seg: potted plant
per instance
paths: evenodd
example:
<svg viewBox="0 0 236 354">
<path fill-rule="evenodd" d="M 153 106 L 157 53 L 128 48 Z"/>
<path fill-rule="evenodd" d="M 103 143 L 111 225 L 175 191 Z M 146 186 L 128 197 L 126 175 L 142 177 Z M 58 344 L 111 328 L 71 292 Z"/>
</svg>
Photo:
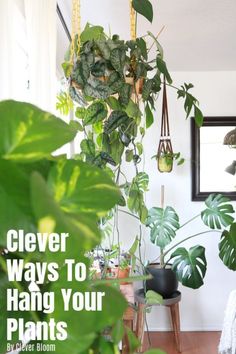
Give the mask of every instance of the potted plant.
<svg viewBox="0 0 236 354">
<path fill-rule="evenodd" d="M 100 224 L 102 231 L 112 218 L 118 219 L 118 212 L 125 212 L 131 214 L 144 224 L 147 217 L 147 210 L 144 200 L 144 195 L 148 189 L 149 176 L 144 172 L 140 171 L 139 166 L 143 153 L 143 139 L 147 129 L 151 127 L 154 119 L 155 102 L 164 84 L 164 76 L 168 86 L 176 90 L 178 98 L 184 98 L 184 106 L 187 118 L 192 110 L 197 125 L 202 125 L 203 117 L 198 105 L 198 101 L 188 92 L 194 85 L 186 84 L 179 88 L 172 85 L 172 80 L 164 60 L 163 50 L 156 37 L 149 32 L 147 36 L 152 39 L 153 43 L 156 47 L 156 53 L 152 59 L 150 55 L 150 47 L 146 40 L 146 36 L 127 41 L 120 39 L 118 35 L 107 36 L 101 26 L 92 26 L 87 24 L 79 39 L 75 38 L 73 43 L 75 48 L 73 61 L 67 55 L 67 61 L 62 64 L 67 80 L 67 92 L 61 93 L 58 97 L 58 109 L 65 112 L 74 107 L 75 117 L 85 138 L 80 143 L 80 152 L 75 158 L 89 163 L 107 171 L 122 191 L 122 196 L 118 204 L 109 215 L 105 216 Z M 132 179 L 128 182 L 121 164 L 125 160 L 134 164 L 134 174 Z M 110 232 L 116 231 L 117 227 L 111 227 Z M 178 155 L 173 153 L 171 160 Z M 138 244 L 141 245 L 141 234 Z M 144 106 L 144 112 L 140 108 Z M 119 242 L 119 236 L 115 242 Z"/>
<path fill-rule="evenodd" d="M 165 297 L 167 297 L 177 290 L 177 279 L 185 286 L 195 289 L 203 285 L 203 281 L 207 267 L 207 262 L 205 254 L 205 248 L 200 245 L 193 246 L 188 250 L 183 247 L 178 247 L 187 240 L 192 239 L 200 235 L 215 232 L 221 233 L 221 238 L 219 244 L 219 257 L 228 268 L 235 271 L 236 269 L 236 224 L 232 215 L 234 212 L 233 206 L 230 204 L 229 199 L 220 194 L 211 194 L 205 201 L 205 208 L 200 214 L 195 216 L 180 226 L 178 213 L 171 207 L 167 205 L 166 209 L 154 207 L 148 211 L 148 217 L 146 223 L 150 230 L 150 241 L 160 249 L 160 255 L 157 259 L 158 263 L 151 262 L 146 268 L 148 273 L 152 273 L 153 279 L 146 281 L 146 288 L 151 289 L 159 293 Z M 209 228 L 208 230 L 196 232 L 192 235 L 188 235 L 176 243 L 173 242 L 178 231 L 197 218 L 201 218 L 203 224 Z"/>
</svg>

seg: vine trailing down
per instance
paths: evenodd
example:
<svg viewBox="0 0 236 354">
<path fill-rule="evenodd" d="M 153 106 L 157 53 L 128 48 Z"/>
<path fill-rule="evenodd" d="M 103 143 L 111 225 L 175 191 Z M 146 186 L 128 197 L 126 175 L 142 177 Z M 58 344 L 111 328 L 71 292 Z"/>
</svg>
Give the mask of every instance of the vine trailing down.
<svg viewBox="0 0 236 354">
<path fill-rule="evenodd" d="M 202 113 L 198 106 L 198 101 L 189 91 L 193 88 L 192 84 L 184 84 L 179 89 L 172 84 L 172 79 L 164 60 L 163 50 L 156 37 L 149 32 L 146 36 L 127 41 L 120 39 L 118 35 L 107 36 L 101 26 L 93 26 L 87 24 L 78 41 L 78 35 L 74 39 L 74 54 L 72 62 L 70 57 L 71 49 L 66 55 L 66 60 L 62 65 L 68 85 L 67 91 L 62 92 L 58 97 L 58 103 L 57 108 L 66 114 L 73 107 L 75 114 L 75 119 L 79 124 L 80 131 L 84 133 L 84 138 L 80 144 L 80 153 L 75 157 L 107 171 L 123 192 L 119 202 L 121 208 L 125 207 L 144 224 L 148 214 L 147 208 L 145 204 L 144 195 L 148 189 L 149 176 L 138 167 L 144 154 L 143 141 L 147 129 L 152 126 L 154 119 L 155 102 L 163 87 L 164 80 L 170 88 L 176 90 L 177 98 L 183 98 L 187 118 L 193 112 L 196 125 L 201 126 L 203 119 Z M 134 178 L 129 182 L 122 170 L 122 163 L 125 160 L 134 164 Z M 112 213 L 102 219 L 100 224 L 102 229 L 106 229 L 107 225 L 117 211 L 117 206 Z M 150 58 L 150 49 L 147 43 L 147 39 L 151 39 L 156 47 L 156 53 L 154 58 Z M 179 159 L 180 153 L 174 153 L 169 159 Z M 138 6 L 139 2 L 134 0 L 133 5 Z M 78 51 L 78 42 L 80 46 Z"/>
</svg>

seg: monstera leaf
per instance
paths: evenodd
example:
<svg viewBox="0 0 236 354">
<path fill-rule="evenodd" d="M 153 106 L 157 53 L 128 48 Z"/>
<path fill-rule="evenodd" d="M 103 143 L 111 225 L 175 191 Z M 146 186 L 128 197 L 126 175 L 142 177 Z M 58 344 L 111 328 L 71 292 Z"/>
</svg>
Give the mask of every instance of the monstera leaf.
<svg viewBox="0 0 236 354">
<path fill-rule="evenodd" d="M 220 229 L 223 227 L 221 226 L 226 227 L 231 224 L 233 223 L 234 219 L 231 215 L 228 214 L 234 214 L 234 210 L 231 204 L 228 203 L 229 199 L 220 194 L 210 194 L 208 198 L 206 199 L 205 203 L 207 207 L 208 208 L 203 211 L 202 210 L 201 217 L 203 222 L 212 229 Z"/>
<path fill-rule="evenodd" d="M 189 251 L 182 247 L 177 249 L 171 256 L 171 258 L 175 258 L 172 267 L 173 270 L 177 275 L 178 280 L 185 286 L 196 289 L 203 285 L 203 279 L 205 275 L 207 266 L 207 262 L 205 256 L 205 248 L 201 246 L 197 245 L 198 246 L 190 247 Z"/>
<path fill-rule="evenodd" d="M 219 256 L 220 258 L 227 267 L 232 270 L 236 271 L 236 223 L 233 223 L 231 226 L 229 231 L 225 230 L 222 234 L 221 239 L 219 245 Z"/>
<path fill-rule="evenodd" d="M 146 225 L 150 227 L 151 231 L 150 236 L 151 242 L 158 246 L 162 248 L 162 249 L 169 244 L 176 235 L 176 231 L 179 227 L 179 218 L 174 209 L 168 206 L 165 209 L 154 207 L 149 210 Z"/>
</svg>

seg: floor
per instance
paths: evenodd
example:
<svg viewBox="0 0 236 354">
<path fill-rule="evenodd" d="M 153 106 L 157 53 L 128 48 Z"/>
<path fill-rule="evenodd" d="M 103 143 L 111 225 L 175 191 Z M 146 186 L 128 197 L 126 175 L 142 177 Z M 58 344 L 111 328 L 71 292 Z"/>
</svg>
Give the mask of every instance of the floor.
<svg viewBox="0 0 236 354">
<path fill-rule="evenodd" d="M 217 354 L 218 352 L 217 350 L 220 338 L 220 332 L 181 332 L 181 338 L 182 354 Z M 175 345 L 174 336 L 172 332 L 150 332 L 151 348 L 160 348 L 168 354 L 179 354 L 176 350 Z M 145 350 L 149 349 L 147 334 L 145 332 L 144 345 Z"/>
</svg>

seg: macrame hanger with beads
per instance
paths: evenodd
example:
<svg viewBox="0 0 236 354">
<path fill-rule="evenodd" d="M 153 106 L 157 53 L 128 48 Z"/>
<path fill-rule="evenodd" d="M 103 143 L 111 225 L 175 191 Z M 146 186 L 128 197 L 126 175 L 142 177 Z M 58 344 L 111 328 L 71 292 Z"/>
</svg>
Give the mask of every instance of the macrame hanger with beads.
<svg viewBox="0 0 236 354">
<path fill-rule="evenodd" d="M 136 38 L 136 34 L 137 20 L 136 13 L 132 5 L 132 0 L 130 0 L 130 30 L 131 40 L 135 40 Z"/>
<path fill-rule="evenodd" d="M 165 78 L 164 77 L 163 92 L 162 110 L 161 127 L 161 133 L 157 154 L 158 170 L 161 172 L 170 172 L 172 171 L 173 163 L 173 152 L 170 134 L 169 122 L 168 109 L 167 97 L 166 86 Z"/>
<path fill-rule="evenodd" d="M 71 37 L 70 56 L 70 63 L 73 64 L 74 64 L 74 58 L 79 56 L 80 48 L 81 21 L 80 8 L 80 0 L 72 0 L 72 30 Z"/>
</svg>

